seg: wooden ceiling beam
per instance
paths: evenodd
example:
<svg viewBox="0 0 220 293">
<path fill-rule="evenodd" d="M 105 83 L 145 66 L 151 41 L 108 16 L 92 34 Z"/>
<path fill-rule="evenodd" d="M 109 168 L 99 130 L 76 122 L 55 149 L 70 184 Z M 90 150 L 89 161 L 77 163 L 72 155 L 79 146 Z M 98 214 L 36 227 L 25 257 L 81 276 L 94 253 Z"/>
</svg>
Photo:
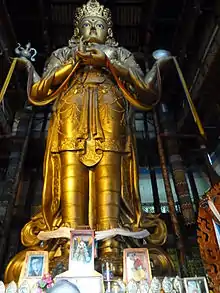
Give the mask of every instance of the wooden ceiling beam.
<svg viewBox="0 0 220 293">
<path fill-rule="evenodd" d="M 9 56 L 13 56 L 13 50 L 15 47 L 17 43 L 16 36 L 12 25 L 11 20 L 6 7 L 5 1 L 0 1 L 0 45 L 4 55 L 6 61 L 9 62 Z"/>
<path fill-rule="evenodd" d="M 152 23 L 155 17 L 155 12 L 158 0 L 153 0 L 149 1 L 145 0 L 143 4 L 142 5 L 142 9 L 141 20 L 139 28 L 140 43 L 140 47 L 139 51 L 143 52 L 143 59 L 146 59 L 141 61 L 145 62 L 148 58 L 149 52 L 149 45 L 151 37 L 151 35 Z M 147 68 L 145 68 L 146 69 L 147 71 Z M 145 66 L 146 67 L 146 63 Z"/>
<path fill-rule="evenodd" d="M 45 1 L 41 0 L 38 0 L 40 11 L 40 16 L 42 28 L 42 37 L 44 44 L 44 49 L 47 54 L 49 54 L 51 51 L 51 39 L 50 35 L 51 31 L 50 27 L 51 23 L 51 19 L 50 14 L 51 16 L 50 4 L 50 0 Z"/>
<path fill-rule="evenodd" d="M 179 57 L 179 61 L 181 62 L 185 56 L 187 49 L 187 47 L 193 35 L 196 23 L 201 13 L 201 6 L 204 1 L 205 0 L 185 0 L 185 3 L 184 8 L 179 18 L 179 23 L 177 26 L 177 28 L 173 39 L 172 50 L 173 55 L 175 55 Z"/>
</svg>

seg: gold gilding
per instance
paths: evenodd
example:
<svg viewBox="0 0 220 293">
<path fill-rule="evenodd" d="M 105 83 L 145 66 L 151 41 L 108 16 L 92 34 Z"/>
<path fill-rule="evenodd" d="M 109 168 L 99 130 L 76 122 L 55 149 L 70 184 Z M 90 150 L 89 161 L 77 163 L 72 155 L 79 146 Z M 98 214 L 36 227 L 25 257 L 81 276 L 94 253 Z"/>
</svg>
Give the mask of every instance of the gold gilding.
<svg viewBox="0 0 220 293">
<path fill-rule="evenodd" d="M 61 226 L 67 226 L 75 228 L 88 225 L 94 230 L 105 230 L 120 227 L 125 227 L 134 231 L 148 227 L 155 227 L 157 232 L 151 234 L 150 241 L 156 244 L 163 244 L 166 238 L 167 232 L 164 222 L 157 217 L 145 218 L 143 222 L 139 189 L 138 168 L 137 164 L 134 132 L 132 128 L 131 115 L 132 108 L 128 101 L 147 110 L 157 99 L 157 94 L 152 80 L 156 73 L 155 69 L 144 79 L 140 68 L 135 61 L 133 55 L 125 49 L 117 46 L 110 29 L 110 13 L 102 8 L 102 14 L 97 13 L 95 18 L 93 6 L 92 17 L 87 3 L 85 18 L 78 12 L 77 21 L 78 27 L 75 27 L 74 35 L 68 47 L 61 48 L 53 52 L 46 65 L 43 76 L 40 81 L 30 86 L 29 91 L 29 100 L 36 106 L 41 106 L 55 101 L 48 133 L 44 162 L 44 185 L 42 195 L 42 211 L 24 226 L 21 234 L 22 244 L 30 249 L 39 245 L 37 234 L 41 231 L 56 229 Z M 7 282 L 19 274 L 19 267 L 18 263 L 23 261 L 23 253 L 21 258 L 16 257 L 16 272 L 10 273 L 15 268 L 13 259 L 7 268 L 5 277 Z M 127 87 L 127 83 L 133 86 L 136 96 L 132 96 Z M 50 252 L 50 259 L 52 261 L 54 248 L 47 248 Z M 109 246 L 103 246 L 107 252 L 111 252 L 113 248 Z M 90 34 L 92 42 L 87 38 Z M 86 42 L 81 41 L 87 36 Z M 89 1 L 94 4 L 98 1 Z"/>
</svg>

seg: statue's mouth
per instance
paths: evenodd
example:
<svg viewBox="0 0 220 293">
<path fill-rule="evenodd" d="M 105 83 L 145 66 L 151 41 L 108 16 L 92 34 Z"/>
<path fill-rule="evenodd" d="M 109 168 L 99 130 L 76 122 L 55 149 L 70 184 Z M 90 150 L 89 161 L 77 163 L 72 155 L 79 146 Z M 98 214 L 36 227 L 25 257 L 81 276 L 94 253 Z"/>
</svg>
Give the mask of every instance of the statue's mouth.
<svg viewBox="0 0 220 293">
<path fill-rule="evenodd" d="M 96 34 L 90 34 L 90 36 L 87 40 L 87 42 L 95 42 L 99 41 L 99 39 Z"/>
</svg>

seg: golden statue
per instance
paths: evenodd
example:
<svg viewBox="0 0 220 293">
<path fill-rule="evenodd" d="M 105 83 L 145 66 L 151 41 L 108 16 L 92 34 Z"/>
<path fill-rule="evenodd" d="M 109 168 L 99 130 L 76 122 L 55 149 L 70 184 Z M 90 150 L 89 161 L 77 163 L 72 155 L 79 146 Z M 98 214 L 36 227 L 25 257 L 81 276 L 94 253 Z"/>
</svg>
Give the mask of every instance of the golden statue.
<svg viewBox="0 0 220 293">
<path fill-rule="evenodd" d="M 86 4 L 76 10 L 74 34 L 67 46 L 54 51 L 46 63 L 42 78 L 38 76 L 31 63 L 24 58 L 19 59 L 20 63 L 24 64 L 29 71 L 28 84 L 28 96 L 30 102 L 38 107 L 54 102 L 48 135 L 44 163 L 44 184 L 42 196 L 42 212 L 33 217 L 30 222 L 26 224 L 21 233 L 22 242 L 29 250 L 40 249 L 40 240 L 36 237 L 40 231 L 54 230 L 62 226 L 77 228 L 83 226 L 96 230 L 106 230 L 119 227 L 123 227 L 135 231 L 144 227 L 155 227 L 155 231 L 149 238 L 151 243 L 164 243 L 166 236 L 166 226 L 157 216 L 143 217 L 139 192 L 138 176 L 135 141 L 132 116 L 133 106 L 142 110 L 148 110 L 159 101 L 158 91 L 159 87 L 158 72 L 164 70 L 170 58 L 158 60 L 145 77 L 131 53 L 118 45 L 113 37 L 111 15 L 109 9 L 105 8 L 95 0 L 91 0 Z M 20 252 L 9 264 L 5 274 L 7 282 L 17 275 L 24 252 Z M 54 249 L 47 245 L 43 249 L 50 250 L 50 260 L 54 255 Z"/>
</svg>

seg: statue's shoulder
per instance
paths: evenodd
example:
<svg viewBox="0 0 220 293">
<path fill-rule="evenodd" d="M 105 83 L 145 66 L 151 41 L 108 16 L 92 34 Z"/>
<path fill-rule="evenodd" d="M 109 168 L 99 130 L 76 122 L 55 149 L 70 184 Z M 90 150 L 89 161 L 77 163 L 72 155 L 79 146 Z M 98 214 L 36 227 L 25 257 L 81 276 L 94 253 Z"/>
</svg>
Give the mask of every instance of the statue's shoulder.
<svg viewBox="0 0 220 293">
<path fill-rule="evenodd" d="M 123 47 L 119 47 L 117 48 L 118 54 L 121 58 L 122 57 L 127 58 L 131 56 L 133 56 L 133 54 L 127 49 Z"/>
<path fill-rule="evenodd" d="M 67 46 L 59 48 L 52 52 L 51 57 L 55 57 L 61 59 L 67 60 L 72 54 L 73 52 L 73 48 L 69 47 L 70 46 Z"/>
<path fill-rule="evenodd" d="M 118 55 L 117 57 L 117 48 L 112 46 L 106 45 L 101 45 L 100 49 L 107 55 L 110 60 L 115 59 L 117 59 Z"/>
<path fill-rule="evenodd" d="M 127 57 L 132 56 L 132 53 L 128 50 L 123 47 L 117 46 L 105 45 L 101 45 L 100 47 L 102 51 L 104 51 L 109 58 L 112 59 L 118 59 L 129 58 Z"/>
<path fill-rule="evenodd" d="M 127 49 L 123 47 L 118 47 L 118 54 L 120 62 L 121 62 L 126 66 L 131 69 L 132 68 L 134 70 L 139 72 L 139 74 L 143 76 L 143 73 L 138 63 L 136 62 L 134 54 Z"/>
<path fill-rule="evenodd" d="M 55 67 L 59 67 L 69 59 L 70 59 L 73 54 L 73 48 L 71 48 L 67 46 L 64 47 L 60 48 L 59 48 L 53 51 L 49 58 L 46 60 L 43 72 L 47 72 L 54 69 Z"/>
</svg>

